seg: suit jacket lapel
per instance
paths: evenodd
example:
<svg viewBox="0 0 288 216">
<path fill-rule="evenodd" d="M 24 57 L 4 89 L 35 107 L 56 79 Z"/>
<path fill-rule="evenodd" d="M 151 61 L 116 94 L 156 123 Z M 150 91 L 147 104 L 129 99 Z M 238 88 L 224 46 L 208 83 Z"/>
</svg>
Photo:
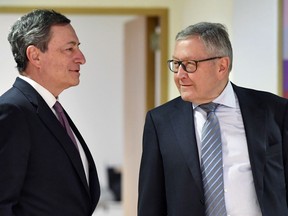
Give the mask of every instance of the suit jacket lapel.
<svg viewBox="0 0 288 216">
<path fill-rule="evenodd" d="M 39 116 L 47 127 L 56 138 L 62 146 L 65 151 L 70 159 L 78 174 L 87 191 L 89 191 L 88 183 L 87 182 L 85 173 L 80 155 L 74 144 L 67 134 L 66 133 L 62 126 L 45 102 L 43 101 L 45 104 L 40 105 L 41 102 L 39 102 L 38 111 L 37 109 L 38 113 Z"/>
<path fill-rule="evenodd" d="M 92 203 L 96 206 L 97 203 L 100 195 L 100 191 L 99 188 L 100 188 L 97 171 L 96 168 L 93 158 L 82 136 L 68 114 L 67 114 L 65 110 L 64 110 L 70 125 L 74 133 L 77 137 L 85 153 L 86 157 L 88 161 L 89 167 L 89 186 Z M 86 176 L 85 179 L 86 183 L 87 182 L 86 180 Z"/>
<path fill-rule="evenodd" d="M 59 142 L 60 145 L 62 146 L 74 167 L 80 178 L 84 186 L 89 194 L 90 195 L 89 189 L 84 170 L 81 159 L 79 153 L 75 147 L 73 143 L 63 128 L 60 123 L 47 104 L 34 88 L 32 87 L 26 82 L 21 79 L 17 78 L 13 86 L 17 88 L 25 94 L 28 99 L 35 108 L 35 110 L 39 117 Z"/>
<path fill-rule="evenodd" d="M 201 175 L 199 157 L 197 144 L 196 139 L 194 123 L 192 104 L 188 102 L 185 102 L 181 99 L 179 99 L 179 103 L 176 104 L 174 113 L 171 115 L 171 119 L 174 130 L 180 147 L 184 156 L 184 158 L 199 189 L 202 195 L 203 194 L 202 179 Z"/>
<path fill-rule="evenodd" d="M 259 198 L 261 198 L 263 193 L 263 177 L 265 161 L 266 142 L 265 129 L 266 125 L 267 127 L 266 120 L 266 111 L 261 101 L 257 100 L 253 97 L 251 97 L 251 92 L 239 87 L 233 85 L 234 90 L 238 98 L 243 120 L 247 141 L 249 155 L 250 161 L 256 192 Z"/>
</svg>

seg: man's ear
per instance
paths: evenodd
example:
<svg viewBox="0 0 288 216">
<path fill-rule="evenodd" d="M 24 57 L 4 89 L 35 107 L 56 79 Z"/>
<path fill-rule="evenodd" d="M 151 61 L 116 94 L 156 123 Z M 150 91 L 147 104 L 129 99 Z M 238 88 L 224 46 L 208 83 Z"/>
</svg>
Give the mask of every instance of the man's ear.
<svg viewBox="0 0 288 216">
<path fill-rule="evenodd" d="M 229 69 L 230 61 L 229 57 L 221 57 L 223 58 L 219 59 L 219 76 L 223 78 L 223 77 L 227 77 L 227 76 L 229 73 Z"/>
<path fill-rule="evenodd" d="M 29 45 L 26 50 L 26 55 L 30 63 L 34 65 L 34 66 L 38 68 L 40 66 L 40 62 L 39 55 L 40 51 L 37 47 L 33 45 Z"/>
</svg>

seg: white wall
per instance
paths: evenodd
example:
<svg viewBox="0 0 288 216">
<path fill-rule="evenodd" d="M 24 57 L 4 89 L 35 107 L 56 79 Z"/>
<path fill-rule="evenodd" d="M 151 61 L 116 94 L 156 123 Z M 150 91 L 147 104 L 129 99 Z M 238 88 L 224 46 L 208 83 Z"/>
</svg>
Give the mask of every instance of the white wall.
<svg viewBox="0 0 288 216">
<path fill-rule="evenodd" d="M 277 94 L 278 92 L 278 43 L 277 39 L 278 35 L 278 1 L 264 0 L 234 0 L 232 26 L 232 34 L 233 36 L 232 41 L 234 49 L 234 68 L 231 75 L 233 80 L 237 84 L 248 87 L 272 92 Z"/>
<path fill-rule="evenodd" d="M 10 23 L 16 21 L 18 16 L 7 14 L 9 15 L 0 15 L 0 55 L 2 71 L 0 82 L 0 95 L 9 88 L 11 87 L 13 82 L 14 82 L 15 78 L 18 74 L 11 50 L 10 45 L 7 39 L 8 34 L 10 27 L 13 23 Z"/>
</svg>

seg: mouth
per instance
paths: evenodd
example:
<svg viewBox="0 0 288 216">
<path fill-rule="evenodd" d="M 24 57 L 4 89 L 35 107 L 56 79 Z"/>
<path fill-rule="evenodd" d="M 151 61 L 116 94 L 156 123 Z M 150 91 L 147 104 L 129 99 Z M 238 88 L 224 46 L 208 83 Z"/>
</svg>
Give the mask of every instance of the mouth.
<svg viewBox="0 0 288 216">
<path fill-rule="evenodd" d="M 181 87 L 188 87 L 192 85 L 184 84 L 180 84 Z"/>
<path fill-rule="evenodd" d="M 69 71 L 79 73 L 81 71 L 79 70 L 71 70 Z"/>
</svg>

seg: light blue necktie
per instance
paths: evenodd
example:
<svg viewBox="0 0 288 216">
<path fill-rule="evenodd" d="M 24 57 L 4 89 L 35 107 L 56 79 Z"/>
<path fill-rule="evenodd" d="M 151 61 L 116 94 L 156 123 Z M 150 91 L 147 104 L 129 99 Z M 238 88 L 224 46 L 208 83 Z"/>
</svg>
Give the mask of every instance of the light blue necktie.
<svg viewBox="0 0 288 216">
<path fill-rule="evenodd" d="M 199 105 L 207 114 L 207 119 L 203 127 L 202 131 L 201 140 L 202 144 L 201 151 L 201 164 L 203 185 L 204 187 L 206 216 L 223 216 L 227 215 L 226 210 L 224 196 L 223 168 L 222 157 L 222 149 L 221 136 L 219 124 L 215 111 L 219 104 L 211 103 Z"/>
</svg>

